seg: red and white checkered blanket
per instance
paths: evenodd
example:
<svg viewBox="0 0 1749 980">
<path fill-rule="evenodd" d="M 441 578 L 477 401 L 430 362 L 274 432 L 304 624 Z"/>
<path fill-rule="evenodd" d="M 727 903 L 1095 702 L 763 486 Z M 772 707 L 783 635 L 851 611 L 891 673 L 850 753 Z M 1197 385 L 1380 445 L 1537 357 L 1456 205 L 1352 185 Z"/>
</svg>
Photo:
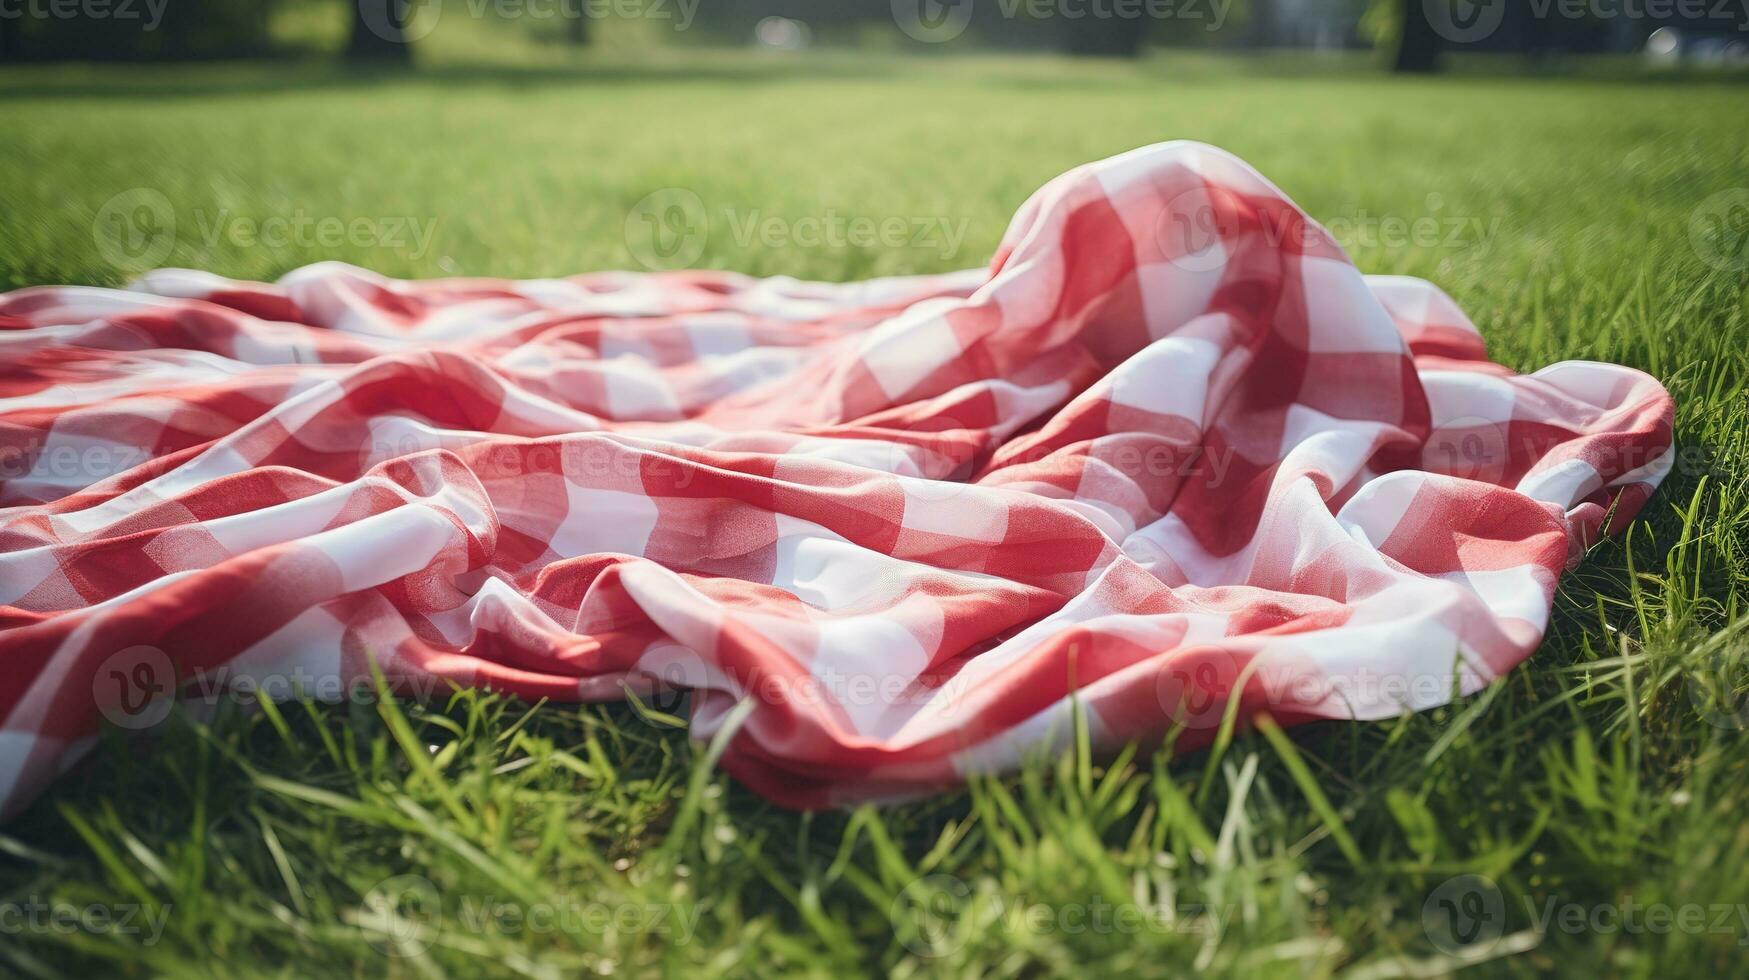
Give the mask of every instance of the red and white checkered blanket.
<svg viewBox="0 0 1749 980">
<path fill-rule="evenodd" d="M 1672 401 L 1654 378 L 1619 366 L 1567 361 L 1521 377 L 1487 360 L 1478 332 L 1445 294 L 1419 279 L 1362 276 L 1325 233 L 1245 163 L 1207 146 L 1172 142 L 1064 173 L 1024 203 L 987 270 L 839 285 L 719 273 L 599 274 L 549 281 L 394 281 L 343 264 L 312 265 L 267 286 L 178 269 L 150 273 L 128 290 L 32 287 L 0 299 L 0 798 L 13 813 L 90 744 L 102 721 L 143 728 L 168 710 L 168 693 L 344 696 L 376 664 L 404 690 L 445 693 L 449 682 L 571 702 L 689 689 L 693 733 L 710 737 L 746 702 L 722 763 L 768 798 L 802 807 L 923 792 L 1072 738 L 1075 700 L 1098 746 L 1180 732 L 1179 746 L 1207 739 L 1229 705 L 1283 721 L 1390 716 L 1471 692 L 1528 656 L 1544 630 L 1557 577 L 1600 532 L 1635 513 L 1670 466 Z"/>
</svg>

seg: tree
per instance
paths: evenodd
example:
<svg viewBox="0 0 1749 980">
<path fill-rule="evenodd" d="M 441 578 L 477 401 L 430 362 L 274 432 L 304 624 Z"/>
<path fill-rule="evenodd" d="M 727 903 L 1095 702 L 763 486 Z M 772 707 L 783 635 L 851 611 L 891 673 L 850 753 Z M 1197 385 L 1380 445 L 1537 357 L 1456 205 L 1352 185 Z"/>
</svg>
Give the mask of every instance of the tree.
<svg viewBox="0 0 1749 980">
<path fill-rule="evenodd" d="M 1400 7 L 1401 15 L 1401 29 L 1394 67 L 1395 71 L 1423 73 L 1437 71 L 1440 65 L 1441 39 L 1427 13 L 1426 0 L 1402 0 Z"/>
<path fill-rule="evenodd" d="M 1059 32 L 1063 50 L 1072 55 L 1114 56 L 1133 57 L 1139 54 L 1149 23 L 1148 18 L 1141 16 L 1094 16 L 1088 12 L 1077 18 L 1060 17 Z"/>
<path fill-rule="evenodd" d="M 350 0 L 353 6 L 353 22 L 346 54 L 347 60 L 408 65 L 411 61 L 411 43 L 407 36 L 407 28 L 415 5 L 409 0 Z"/>
<path fill-rule="evenodd" d="M 1274 46 L 1277 42 L 1277 0 L 1252 0 L 1250 7 L 1250 17 L 1246 40 L 1249 46 L 1255 48 L 1265 48 Z"/>
</svg>

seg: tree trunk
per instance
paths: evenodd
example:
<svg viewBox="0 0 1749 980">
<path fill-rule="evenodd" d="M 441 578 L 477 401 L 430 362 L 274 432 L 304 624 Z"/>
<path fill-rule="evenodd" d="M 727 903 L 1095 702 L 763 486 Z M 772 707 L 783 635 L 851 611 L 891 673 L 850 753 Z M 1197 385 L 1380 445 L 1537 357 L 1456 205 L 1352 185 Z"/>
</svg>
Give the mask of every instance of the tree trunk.
<svg viewBox="0 0 1749 980">
<path fill-rule="evenodd" d="M 257 8 L 258 19 L 256 26 L 256 34 L 255 43 L 258 50 L 264 52 L 271 48 L 273 43 L 272 30 L 272 21 L 275 4 L 273 0 L 261 0 Z"/>
<path fill-rule="evenodd" d="M 411 60 L 411 47 L 406 35 L 407 22 L 413 11 L 414 4 L 408 0 L 351 0 L 353 8 L 353 23 L 346 56 L 350 61 L 401 64 L 409 64 Z"/>
<path fill-rule="evenodd" d="M 1535 11 L 1527 7 L 1523 14 L 1522 50 L 1532 64 L 1539 67 L 1544 66 L 1551 60 L 1554 48 L 1554 40 L 1548 17 L 1538 16 Z"/>
<path fill-rule="evenodd" d="M 1252 0 L 1250 7 L 1250 20 L 1247 40 L 1250 47 L 1258 49 L 1274 47 L 1278 45 L 1276 0 Z"/>
<path fill-rule="evenodd" d="M 1401 34 L 1394 67 L 1396 72 L 1417 72 L 1421 73 L 1437 71 L 1440 65 L 1441 40 L 1427 14 L 1425 4 L 1428 0 L 1403 0 L 1401 7 L 1403 18 Z"/>
<path fill-rule="evenodd" d="M 1060 36 L 1064 51 L 1073 55 L 1117 56 L 1134 57 L 1139 53 L 1148 22 L 1146 17 L 1097 17 L 1086 15 L 1079 18 L 1061 18 Z"/>
<path fill-rule="evenodd" d="M 580 3 L 579 8 L 569 16 L 571 17 L 568 27 L 568 36 L 571 44 L 577 46 L 583 46 L 588 44 L 590 34 L 588 17 Z"/>
</svg>

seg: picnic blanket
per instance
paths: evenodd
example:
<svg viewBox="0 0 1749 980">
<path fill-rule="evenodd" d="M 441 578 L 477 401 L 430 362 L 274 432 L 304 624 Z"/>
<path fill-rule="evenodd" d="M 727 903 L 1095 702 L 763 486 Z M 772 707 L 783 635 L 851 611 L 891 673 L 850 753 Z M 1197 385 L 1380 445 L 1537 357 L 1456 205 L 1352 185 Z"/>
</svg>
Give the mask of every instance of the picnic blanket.
<svg viewBox="0 0 1749 980">
<path fill-rule="evenodd" d="M 1222 150 L 1181 142 L 1147 147 L 1063 173 L 1023 203 L 987 269 L 832 284 L 704 271 L 588 274 L 564 279 L 399 281 L 329 262 L 260 285 L 189 270 L 152 271 L 128 288 L 30 287 L 0 297 L 0 793 L 14 814 L 110 726 L 151 728 L 177 697 L 351 697 L 376 667 L 401 691 L 444 696 L 452 683 L 571 703 L 685 691 L 693 736 L 727 733 L 721 765 L 770 800 L 798 808 L 913 796 L 1066 744 L 1081 724 L 1099 749 L 1174 736 L 1182 748 L 1263 710 L 1281 723 L 1393 716 L 1473 692 L 1529 656 L 1544 632 L 1558 575 L 1640 508 L 1671 464 L 1672 400 L 1654 378 L 1624 367 L 1570 360 L 1521 376 L 1487 360 L 1479 333 L 1446 293 L 1419 279 L 1361 275 L 1330 236 L 1253 169 Z"/>
</svg>

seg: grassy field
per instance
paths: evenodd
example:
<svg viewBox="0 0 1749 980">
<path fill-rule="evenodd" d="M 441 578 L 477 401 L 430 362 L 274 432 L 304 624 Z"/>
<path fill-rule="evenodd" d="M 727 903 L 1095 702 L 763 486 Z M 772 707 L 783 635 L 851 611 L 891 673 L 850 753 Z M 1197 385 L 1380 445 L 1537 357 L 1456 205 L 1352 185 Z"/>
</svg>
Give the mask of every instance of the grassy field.
<svg viewBox="0 0 1749 980">
<path fill-rule="evenodd" d="M 121 282 L 141 259 L 258 279 L 333 257 L 403 276 L 543 276 L 636 265 L 650 250 L 628 215 L 652 191 L 696 192 L 710 223 L 697 265 L 838 280 L 981 265 L 1025 195 L 1065 167 L 1164 138 L 1197 138 L 1237 151 L 1330 225 L 1365 271 L 1424 275 L 1450 291 L 1480 324 L 1498 361 L 1524 371 L 1563 358 L 1603 358 L 1651 371 L 1677 397 L 1680 463 L 1639 521 L 1564 581 L 1547 641 L 1531 662 L 1470 702 L 1392 722 L 1302 729 L 1291 743 L 1248 733 L 1186 758 L 1041 759 L 1020 776 L 904 808 L 800 816 L 774 809 L 722 776 L 666 715 L 625 706 L 528 706 L 465 694 L 446 704 L 371 703 L 180 719 L 151 747 L 116 738 L 0 838 L 0 972 L 147 975 L 563 976 L 694 971 L 753 974 L 1407 976 L 1551 971 L 1596 976 L 1731 974 L 1749 960 L 1749 489 L 1749 251 L 1749 89 L 1728 80 L 1456 77 L 1396 81 L 1361 70 L 1256 72 L 1209 60 L 1103 64 L 1036 59 L 859 57 L 747 58 L 666 54 L 641 60 L 438 66 L 408 77 L 350 76 L 319 65 L 0 70 L 0 285 Z M 936 233 L 848 245 L 799 233 L 828 216 L 900 219 Z M 745 233 L 772 216 L 779 235 Z"/>
</svg>

